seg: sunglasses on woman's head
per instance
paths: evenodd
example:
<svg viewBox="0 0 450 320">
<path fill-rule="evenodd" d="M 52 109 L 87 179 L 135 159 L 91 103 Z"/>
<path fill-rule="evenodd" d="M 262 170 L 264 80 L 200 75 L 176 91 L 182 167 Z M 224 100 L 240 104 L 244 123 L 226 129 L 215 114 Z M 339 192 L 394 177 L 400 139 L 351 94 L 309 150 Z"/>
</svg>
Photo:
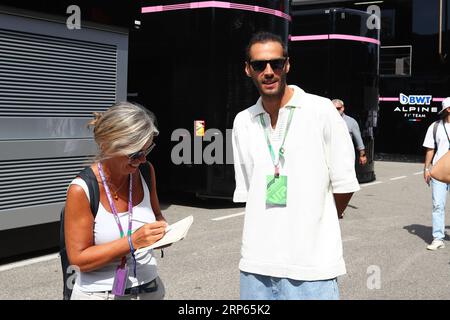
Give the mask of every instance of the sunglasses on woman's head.
<svg viewBox="0 0 450 320">
<path fill-rule="evenodd" d="M 152 143 L 149 148 L 148 148 L 145 150 L 141 150 L 128 155 L 129 160 L 132 161 L 133 161 L 142 157 L 143 156 L 145 156 L 146 157 L 152 150 L 155 146 L 155 143 Z"/>
<path fill-rule="evenodd" d="M 265 60 L 258 60 L 250 61 L 249 63 L 254 70 L 258 72 L 264 71 L 265 70 L 268 63 L 269 63 L 272 70 L 276 71 L 283 69 L 284 66 L 287 59 L 285 58 L 279 58 L 281 59 Z"/>
</svg>

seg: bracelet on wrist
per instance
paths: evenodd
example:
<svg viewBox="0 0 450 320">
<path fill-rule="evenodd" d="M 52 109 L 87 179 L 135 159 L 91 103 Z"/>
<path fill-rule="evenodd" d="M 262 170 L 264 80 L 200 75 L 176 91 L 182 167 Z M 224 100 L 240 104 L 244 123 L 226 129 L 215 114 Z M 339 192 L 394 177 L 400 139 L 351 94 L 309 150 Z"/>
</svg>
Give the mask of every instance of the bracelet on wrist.
<svg viewBox="0 0 450 320">
<path fill-rule="evenodd" d="M 137 265 L 136 261 L 135 252 L 136 251 L 132 243 L 131 236 L 132 235 L 129 235 L 127 236 L 130 249 L 130 252 L 132 256 L 133 260 L 133 268 L 134 276 L 136 279 L 137 275 Z"/>
<path fill-rule="evenodd" d="M 134 254 L 135 250 L 136 251 L 132 243 L 131 236 L 130 234 L 127 238 L 128 238 L 128 242 L 130 249 L 130 253 L 133 254 Z"/>
</svg>

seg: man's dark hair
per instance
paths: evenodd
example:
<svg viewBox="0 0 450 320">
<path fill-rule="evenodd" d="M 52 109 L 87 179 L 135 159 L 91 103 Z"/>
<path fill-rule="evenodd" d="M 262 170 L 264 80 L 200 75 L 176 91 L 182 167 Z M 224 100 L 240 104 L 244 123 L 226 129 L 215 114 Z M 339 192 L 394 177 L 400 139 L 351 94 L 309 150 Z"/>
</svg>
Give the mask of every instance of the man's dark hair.
<svg viewBox="0 0 450 320">
<path fill-rule="evenodd" d="M 249 62 L 250 60 L 250 50 L 253 45 L 257 43 L 276 42 L 280 43 L 283 49 L 283 55 L 284 57 L 288 57 L 288 52 L 287 48 L 281 38 L 281 37 L 275 34 L 268 32 L 258 32 L 254 34 L 253 34 L 247 46 L 246 51 L 246 61 Z"/>
</svg>

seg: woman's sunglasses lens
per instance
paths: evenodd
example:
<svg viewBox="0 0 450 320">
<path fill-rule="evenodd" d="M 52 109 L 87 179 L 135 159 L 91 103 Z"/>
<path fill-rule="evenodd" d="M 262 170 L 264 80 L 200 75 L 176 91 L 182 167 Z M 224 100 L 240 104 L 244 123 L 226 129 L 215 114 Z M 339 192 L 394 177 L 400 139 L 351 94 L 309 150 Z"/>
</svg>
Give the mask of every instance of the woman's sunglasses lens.
<svg viewBox="0 0 450 320">
<path fill-rule="evenodd" d="M 131 160 L 135 160 L 141 157 L 143 153 L 143 151 L 140 151 L 136 152 L 132 154 L 129 155 L 129 159 Z"/>
</svg>

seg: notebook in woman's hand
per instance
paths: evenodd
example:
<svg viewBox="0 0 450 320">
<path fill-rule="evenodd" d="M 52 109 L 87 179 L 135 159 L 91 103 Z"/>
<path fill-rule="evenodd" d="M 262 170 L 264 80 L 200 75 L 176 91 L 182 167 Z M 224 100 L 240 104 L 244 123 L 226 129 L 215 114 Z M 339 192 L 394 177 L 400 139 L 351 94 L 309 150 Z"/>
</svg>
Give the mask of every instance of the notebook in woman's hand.
<svg viewBox="0 0 450 320">
<path fill-rule="evenodd" d="M 189 229 L 192 224 L 193 220 L 193 216 L 191 215 L 173 224 L 169 225 L 166 229 L 166 234 L 159 240 L 153 244 L 149 246 L 138 249 L 136 253 L 165 246 L 176 242 L 183 239 L 187 234 Z"/>
</svg>

